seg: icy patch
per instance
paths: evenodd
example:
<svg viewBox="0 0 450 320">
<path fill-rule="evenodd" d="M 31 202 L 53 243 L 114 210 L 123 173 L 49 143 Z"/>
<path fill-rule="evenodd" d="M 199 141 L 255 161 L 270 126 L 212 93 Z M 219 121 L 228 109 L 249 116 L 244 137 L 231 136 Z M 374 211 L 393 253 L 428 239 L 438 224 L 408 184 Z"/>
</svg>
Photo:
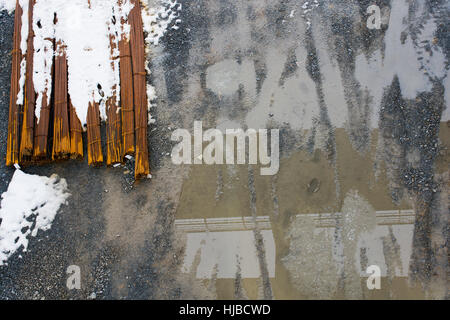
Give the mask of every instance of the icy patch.
<svg viewBox="0 0 450 320">
<path fill-rule="evenodd" d="M 33 28 L 35 36 L 33 42 L 35 50 L 33 58 L 33 82 L 35 90 L 37 94 L 36 99 L 35 115 L 39 123 L 42 101 L 44 97 L 44 92 L 46 95 L 46 104 L 50 105 L 51 92 L 52 88 L 52 76 L 53 54 L 53 44 L 51 40 L 54 38 L 54 23 L 53 25 L 54 13 L 49 8 L 46 2 L 42 1 L 37 1 L 33 10 Z"/>
<path fill-rule="evenodd" d="M 50 229 L 53 221 L 61 205 L 66 203 L 67 198 L 71 195 L 67 191 L 67 184 L 65 179 L 60 179 L 56 174 L 49 177 L 27 174 L 20 170 L 16 170 L 6 192 L 1 195 L 2 199 L 0 211 L 0 265 L 5 264 L 8 258 L 22 246 L 24 253 L 28 246 L 30 235 L 35 237 L 39 230 L 45 231 Z"/>
<path fill-rule="evenodd" d="M 154 102 L 157 98 L 155 87 L 150 84 L 147 83 L 147 87 L 148 113 L 148 124 L 152 124 L 156 122 L 156 120 L 151 116 L 150 111 L 151 108 L 156 106 L 156 104 Z"/>
</svg>

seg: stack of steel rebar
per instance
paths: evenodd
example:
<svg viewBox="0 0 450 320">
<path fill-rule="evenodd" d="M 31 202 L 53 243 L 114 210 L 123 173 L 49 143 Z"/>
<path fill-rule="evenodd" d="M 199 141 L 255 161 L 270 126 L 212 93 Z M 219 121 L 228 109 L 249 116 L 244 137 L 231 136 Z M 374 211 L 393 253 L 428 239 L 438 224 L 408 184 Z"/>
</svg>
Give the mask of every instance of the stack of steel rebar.
<svg viewBox="0 0 450 320">
<path fill-rule="evenodd" d="M 50 161 L 69 159 L 83 159 L 83 141 L 85 139 L 89 165 L 100 165 L 104 161 L 102 147 L 100 105 L 93 95 L 88 106 L 85 131 L 69 94 L 68 85 L 70 73 L 64 39 L 46 39 L 44 47 L 35 48 L 33 40 L 35 36 L 34 23 L 28 23 L 27 52 L 23 55 L 21 50 L 22 18 L 23 11 L 28 14 L 28 21 L 33 22 L 33 8 L 38 0 L 29 0 L 28 13 L 21 6 L 17 0 L 13 41 L 10 104 L 6 164 L 11 165 L 41 164 Z M 113 69 L 119 69 L 120 91 L 117 85 L 112 88 L 116 94 L 104 100 L 106 118 L 106 162 L 107 166 L 125 162 L 125 156 L 134 155 L 136 159 L 135 164 L 135 179 L 148 176 L 150 172 L 147 139 L 148 111 L 146 86 L 145 49 L 140 0 L 129 0 L 133 7 L 126 18 L 122 17 L 116 22 L 122 26 L 127 23 L 131 26 L 129 36 L 110 31 L 111 65 Z M 51 53 L 53 58 L 49 60 L 52 84 L 49 88 L 39 93 L 35 88 L 33 81 L 34 66 L 33 61 L 35 53 L 41 50 Z M 26 64 L 25 81 L 20 81 L 24 61 Z M 58 24 L 58 15 L 55 13 L 54 24 Z M 123 0 L 117 0 L 120 7 Z M 23 99 L 17 98 L 23 92 Z M 87 132 L 83 140 L 83 131 Z"/>
<path fill-rule="evenodd" d="M 13 165 L 19 163 L 19 132 L 20 112 L 21 106 L 17 104 L 17 97 L 20 90 L 20 72 L 22 56 L 22 52 L 20 47 L 22 23 L 21 19 L 22 15 L 22 9 L 17 0 L 16 4 L 14 24 L 14 28 L 12 58 L 11 84 L 10 89 L 10 103 L 9 116 L 8 129 L 7 146 L 6 165 Z"/>
</svg>

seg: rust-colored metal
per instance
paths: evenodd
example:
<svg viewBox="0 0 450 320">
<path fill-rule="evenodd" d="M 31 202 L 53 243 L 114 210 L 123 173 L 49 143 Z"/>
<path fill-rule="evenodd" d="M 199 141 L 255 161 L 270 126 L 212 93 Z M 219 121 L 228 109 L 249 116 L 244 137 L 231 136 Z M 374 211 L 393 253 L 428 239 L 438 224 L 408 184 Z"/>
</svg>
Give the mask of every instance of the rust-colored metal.
<svg viewBox="0 0 450 320">
<path fill-rule="evenodd" d="M 48 138 L 50 118 L 50 112 L 52 108 L 49 97 L 51 94 L 52 86 L 50 86 L 50 91 L 46 88 L 44 92 L 42 92 L 42 100 L 39 113 L 39 119 L 36 118 L 35 128 L 34 135 L 34 146 L 33 159 L 38 162 L 44 160 L 48 158 Z M 53 39 L 47 39 L 48 43 L 42 48 L 39 49 L 43 50 L 54 51 L 55 44 Z M 54 67 L 54 59 L 51 59 L 45 62 L 50 64 L 52 64 L 52 73 L 51 78 L 53 82 L 55 72 Z"/>
<path fill-rule="evenodd" d="M 53 144 L 52 159 L 54 160 L 65 159 L 69 157 L 71 151 L 70 146 L 70 133 L 69 124 L 68 103 L 67 62 L 65 46 L 61 40 L 58 40 L 56 44 L 56 53 L 54 65 L 55 65 L 54 78 L 54 115 L 53 138 Z"/>
<path fill-rule="evenodd" d="M 41 104 L 39 112 L 39 117 L 36 118 L 34 137 L 34 145 L 33 160 L 36 162 L 40 162 L 48 159 L 49 147 L 48 141 L 50 118 L 51 111 L 54 107 L 53 99 L 51 100 L 52 91 L 55 84 L 55 67 L 54 58 L 45 61 L 45 63 L 50 65 L 51 69 L 51 79 L 52 83 L 41 93 L 38 92 L 37 95 L 42 94 Z M 43 47 L 38 49 L 47 52 L 51 51 L 52 57 L 55 50 L 55 39 L 51 38 L 45 38 L 45 42 Z M 53 23 L 54 24 L 58 23 L 57 22 L 56 14 Z"/>
<path fill-rule="evenodd" d="M 120 76 L 121 86 L 120 90 L 121 102 L 122 129 L 123 151 L 123 157 L 126 155 L 133 155 L 135 151 L 134 142 L 134 112 L 133 81 L 130 44 L 127 38 L 119 41 L 120 61 Z"/>
<path fill-rule="evenodd" d="M 106 101 L 106 112 L 107 118 L 106 125 L 107 147 L 107 165 L 111 165 L 122 162 L 122 154 L 121 127 L 121 117 L 119 113 L 119 109 L 118 104 L 117 97 L 114 95 Z M 117 69 L 115 61 L 116 57 L 112 56 L 117 48 L 117 46 L 114 33 L 111 32 L 110 37 L 111 56 L 112 62 L 111 62 L 113 70 Z M 114 85 L 112 89 L 114 93 L 118 90 L 117 85 Z"/>
<path fill-rule="evenodd" d="M 69 96 L 70 128 L 70 155 L 72 159 L 77 159 L 81 160 L 83 157 L 83 150 L 82 131 L 83 131 L 81 123 L 76 113 L 76 111 L 71 102 L 71 101 Z"/>
<path fill-rule="evenodd" d="M 131 2 L 134 6 L 129 15 L 129 22 L 131 26 L 130 39 L 130 44 L 132 60 L 133 74 L 134 103 L 135 109 L 135 133 L 136 137 L 135 168 L 135 179 L 146 177 L 150 172 L 149 167 L 147 138 L 148 112 L 146 86 L 145 53 L 145 48 L 143 30 L 140 1 L 138 0 L 132 0 Z"/>
<path fill-rule="evenodd" d="M 6 164 L 11 165 L 31 162 L 44 164 L 47 160 L 74 159 L 82 159 L 84 155 L 82 133 L 84 129 L 68 94 L 68 62 L 64 39 L 53 39 L 50 34 L 39 49 L 46 53 L 45 68 L 52 73 L 43 92 L 36 92 L 33 83 L 35 56 L 34 39 L 37 34 L 33 29 L 36 25 L 33 21 L 33 10 L 37 0 L 28 0 L 28 18 L 29 22 L 27 44 L 27 52 L 24 57 L 21 52 L 22 16 L 24 12 L 17 0 L 14 27 L 12 58 L 11 87 Z M 114 94 L 105 100 L 106 124 L 107 165 L 122 163 L 126 155 L 136 155 L 135 179 L 146 177 L 150 172 L 148 155 L 147 132 L 148 105 L 146 87 L 145 48 L 140 0 L 130 0 L 134 6 L 127 18 L 122 16 L 119 22 L 112 20 L 110 25 L 111 63 L 114 70 L 119 71 L 120 83 L 111 88 Z M 99 165 L 103 163 L 101 139 L 99 102 L 95 102 L 94 93 L 88 106 L 87 119 L 87 152 L 89 165 Z M 23 107 L 17 104 L 17 97 L 21 89 L 21 73 L 25 75 Z M 119 24 L 122 32 L 126 23 L 131 24 L 131 35 L 116 31 L 115 23 Z M 26 60 L 26 70 L 20 69 Z M 124 0 L 116 0 L 120 7 Z M 56 14 L 53 23 L 57 24 Z M 51 127 L 53 132 L 49 133 Z"/>
<path fill-rule="evenodd" d="M 33 40 L 34 42 L 33 19 L 33 11 L 35 0 L 29 0 L 28 13 L 28 31 L 26 59 L 25 88 L 24 106 L 22 127 L 20 149 L 20 161 L 22 162 L 26 160 L 30 161 L 33 154 L 34 133 L 35 115 L 35 97 L 36 99 L 33 80 L 33 67 L 34 47 Z"/>
<path fill-rule="evenodd" d="M 121 84 L 120 91 L 122 126 L 122 137 L 123 149 L 122 159 L 127 155 L 134 155 L 135 150 L 134 131 L 134 109 L 133 80 L 132 62 L 131 59 L 130 42 L 124 33 L 122 36 L 118 44 L 120 56 L 119 66 L 120 64 L 120 80 Z M 125 22 L 122 17 L 120 24 L 123 26 Z M 120 0 L 118 4 L 122 4 Z"/>
<path fill-rule="evenodd" d="M 19 163 L 19 119 L 20 107 L 17 103 L 17 96 L 20 90 L 19 85 L 20 69 L 22 54 L 20 47 L 21 38 L 22 16 L 22 9 L 19 4 L 19 1 L 17 0 L 16 5 L 14 23 L 13 45 L 12 56 L 11 87 L 10 85 L 10 106 L 9 110 L 8 133 L 7 144 L 6 165 L 13 165 Z"/>
<path fill-rule="evenodd" d="M 111 98 L 106 101 L 106 108 L 107 120 L 106 124 L 107 144 L 107 165 L 111 165 L 122 162 L 122 155 L 121 130 L 121 119 L 120 114 L 118 108 L 116 96 Z"/>
<path fill-rule="evenodd" d="M 88 164 L 93 166 L 100 165 L 103 161 L 103 157 L 101 145 L 100 121 L 99 104 L 94 102 L 89 103 L 87 118 L 87 139 L 88 147 L 87 145 L 88 155 Z"/>
<path fill-rule="evenodd" d="M 40 118 L 36 120 L 35 126 L 34 141 L 34 148 L 33 157 L 35 161 L 39 161 L 43 160 L 47 158 L 48 140 L 49 121 L 50 115 L 51 105 L 47 103 L 47 89 L 42 94 L 42 102 L 40 112 Z"/>
</svg>

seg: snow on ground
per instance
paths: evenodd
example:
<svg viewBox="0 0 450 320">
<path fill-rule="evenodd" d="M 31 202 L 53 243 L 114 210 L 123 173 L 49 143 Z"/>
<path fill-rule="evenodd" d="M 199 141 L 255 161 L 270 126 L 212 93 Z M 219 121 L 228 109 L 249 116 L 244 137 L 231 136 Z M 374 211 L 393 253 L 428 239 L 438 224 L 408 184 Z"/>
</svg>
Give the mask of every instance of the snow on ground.
<svg viewBox="0 0 450 320">
<path fill-rule="evenodd" d="M 5 264 L 8 258 L 21 247 L 26 251 L 31 236 L 35 237 L 39 230 L 45 231 L 50 229 L 53 221 L 61 205 L 66 203 L 67 198 L 71 195 L 67 191 L 67 184 L 65 179 L 60 179 L 56 174 L 49 177 L 27 174 L 20 170 L 16 170 L 6 192 L 2 194 L 0 213 L 0 265 Z"/>
<path fill-rule="evenodd" d="M 408 2 L 403 0 L 393 2 L 391 10 L 389 25 L 385 38 L 385 52 L 384 59 L 381 50 L 377 50 L 369 59 L 362 53 L 357 56 L 356 60 L 355 73 L 357 80 L 361 83 L 363 87 L 369 90 L 374 99 L 375 109 L 374 115 L 371 126 L 375 128 L 378 123 L 378 112 L 383 94 L 383 90 L 391 84 L 395 74 L 399 78 L 402 94 L 406 99 L 414 99 L 418 93 L 430 91 L 433 85 L 429 77 L 443 79 L 446 75 L 447 71 L 445 67 L 445 58 L 441 49 L 436 46 L 432 47 L 433 51 L 432 54 L 424 54 L 422 48 L 416 48 L 414 43 L 409 35 L 402 43 L 402 34 L 404 30 L 408 30 L 408 19 L 409 11 Z M 435 20 L 430 18 L 423 27 L 423 31 L 418 37 L 418 43 L 433 39 L 433 35 L 437 26 Z M 420 62 L 422 58 L 424 62 Z"/>
<path fill-rule="evenodd" d="M 13 12 L 15 8 L 16 2 L 15 0 L 0 0 L 0 10 L 6 10 L 10 13 L 12 13 Z"/>
</svg>

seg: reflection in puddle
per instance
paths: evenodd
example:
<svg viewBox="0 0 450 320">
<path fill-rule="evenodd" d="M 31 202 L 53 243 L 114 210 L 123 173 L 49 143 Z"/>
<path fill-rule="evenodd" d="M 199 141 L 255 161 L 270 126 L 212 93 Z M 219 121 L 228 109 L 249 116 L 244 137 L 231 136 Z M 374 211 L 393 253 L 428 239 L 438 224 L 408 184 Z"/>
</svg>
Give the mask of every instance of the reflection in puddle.
<svg viewBox="0 0 450 320">
<path fill-rule="evenodd" d="M 371 265 L 376 265 L 380 267 L 382 276 L 387 276 L 387 270 L 391 267 L 392 261 L 386 262 L 386 256 L 392 257 L 389 254 L 389 245 L 394 252 L 396 261 L 393 267 L 393 276 L 402 277 L 408 277 L 409 260 L 411 256 L 415 214 L 413 210 L 388 210 L 388 211 L 376 211 L 376 220 L 377 224 L 374 229 L 361 233 L 357 240 L 357 246 L 355 258 L 355 266 L 361 277 L 367 277 L 366 268 Z M 326 238 L 331 239 L 332 245 L 334 247 L 340 246 L 335 236 L 336 230 L 336 220 L 341 218 L 341 213 L 330 214 L 329 212 L 322 214 L 317 214 L 299 215 L 295 218 L 313 217 L 315 224 L 314 236 L 318 236 L 320 233 L 325 232 Z M 339 261 L 339 256 L 334 258 Z"/>
<path fill-rule="evenodd" d="M 239 271 L 241 278 L 259 278 L 261 275 L 257 250 L 255 244 L 254 226 L 253 219 L 249 218 L 225 218 L 221 219 L 196 219 L 176 220 L 175 224 L 178 230 L 188 232 L 187 239 L 184 263 L 181 271 L 187 273 L 191 272 L 194 266 L 196 278 L 203 279 L 210 279 L 214 276 L 218 279 L 234 279 Z M 268 273 L 270 278 L 275 277 L 275 243 L 272 231 L 267 229 L 271 227 L 267 217 L 258 217 L 257 222 L 258 228 L 267 230 L 261 230 L 265 252 Z M 200 260 L 197 266 L 195 264 L 195 258 L 200 251 Z"/>
<path fill-rule="evenodd" d="M 299 214 L 292 219 L 289 235 L 290 239 L 289 253 L 282 258 L 282 262 L 289 271 L 294 284 L 298 281 L 302 283 L 300 290 L 304 292 L 306 286 L 313 290 L 310 295 L 324 298 L 328 297 L 336 290 L 341 274 L 354 273 L 355 279 L 367 277 L 366 270 L 369 265 L 376 265 L 380 267 L 382 277 L 407 277 L 412 246 L 414 215 L 414 210 L 375 211 L 374 225 L 367 229 L 362 229 L 355 234 L 356 239 L 350 239 L 352 233 L 347 231 L 345 235 L 335 236 L 340 232 L 337 228 L 348 216 L 341 213 Z M 267 268 L 271 282 L 277 282 L 275 267 L 277 265 L 276 246 L 271 224 L 268 216 L 260 216 L 254 221 L 252 217 L 217 218 L 201 219 L 179 219 L 175 221 L 177 230 L 186 233 L 185 256 L 181 271 L 185 273 L 194 273 L 197 279 L 255 279 L 260 278 L 261 274 L 254 232 L 255 227 L 259 230 L 263 239 Z M 343 248 L 349 240 L 356 245 L 351 251 L 352 259 L 347 258 L 348 251 Z M 354 262 L 350 269 L 345 263 L 350 260 Z"/>
</svg>

